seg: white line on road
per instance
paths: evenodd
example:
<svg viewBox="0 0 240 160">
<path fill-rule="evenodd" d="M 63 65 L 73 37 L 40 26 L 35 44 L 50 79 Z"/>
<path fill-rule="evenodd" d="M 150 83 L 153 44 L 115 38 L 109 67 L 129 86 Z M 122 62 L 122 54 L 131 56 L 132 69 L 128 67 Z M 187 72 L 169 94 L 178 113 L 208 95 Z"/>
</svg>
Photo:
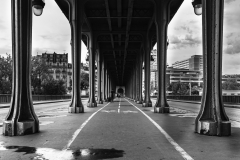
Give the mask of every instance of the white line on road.
<svg viewBox="0 0 240 160">
<path fill-rule="evenodd" d="M 118 110 L 118 113 L 120 113 L 120 108 L 121 98 L 120 98 Z"/>
<path fill-rule="evenodd" d="M 68 143 L 63 149 L 63 150 L 67 150 L 71 145 L 76 138 L 80 132 L 84 127 L 93 117 L 95 115 L 105 107 L 109 104 L 111 103 L 106 104 L 106 105 L 95 112 L 78 128 L 80 129 L 77 129 L 74 133 L 72 137 L 68 142 Z"/>
<path fill-rule="evenodd" d="M 181 155 L 185 160 L 194 160 L 185 150 L 178 145 L 164 129 L 151 118 L 145 113 L 140 109 L 134 105 L 126 99 L 124 100 L 126 100 L 132 105 L 146 116 L 158 129 L 165 137 L 173 146 Z"/>
</svg>

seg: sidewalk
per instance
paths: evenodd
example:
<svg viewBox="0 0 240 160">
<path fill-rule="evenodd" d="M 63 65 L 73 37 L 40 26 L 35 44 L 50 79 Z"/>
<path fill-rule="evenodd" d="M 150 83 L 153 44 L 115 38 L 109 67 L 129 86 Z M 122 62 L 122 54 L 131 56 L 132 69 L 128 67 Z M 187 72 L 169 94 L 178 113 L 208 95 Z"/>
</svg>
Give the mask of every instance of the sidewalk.
<svg viewBox="0 0 240 160">
<path fill-rule="evenodd" d="M 64 99 L 60 100 L 55 100 L 41 101 L 35 101 L 34 100 L 33 105 L 43 104 L 47 103 L 51 103 L 66 102 L 72 100 L 70 99 Z M 0 104 L 0 108 L 9 108 L 10 107 L 10 103 L 3 103 L 5 104 Z"/>
</svg>

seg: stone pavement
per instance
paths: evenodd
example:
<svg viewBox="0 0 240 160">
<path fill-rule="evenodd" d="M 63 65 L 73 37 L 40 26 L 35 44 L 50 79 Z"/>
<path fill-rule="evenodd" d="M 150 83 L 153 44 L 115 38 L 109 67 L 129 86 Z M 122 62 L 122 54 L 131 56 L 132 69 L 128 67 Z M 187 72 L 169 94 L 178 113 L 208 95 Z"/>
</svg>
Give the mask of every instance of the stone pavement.
<svg viewBox="0 0 240 160">
<path fill-rule="evenodd" d="M 112 103 L 105 103 L 95 108 L 85 108 L 85 113 L 81 114 L 73 114 L 67 113 L 67 106 L 44 113 L 39 118 L 41 123 L 40 128 L 40 133 L 18 137 L 7 137 L 0 135 L 0 159 L 7 160 L 24 159 L 37 159 L 62 160 L 87 159 L 91 160 L 100 159 L 153 160 L 185 159 L 214 160 L 240 159 L 240 127 L 232 127 L 232 136 L 228 137 L 217 137 L 201 135 L 194 133 L 194 120 L 195 114 L 188 111 L 172 108 L 170 114 L 159 114 L 153 113 L 153 108 L 144 108 L 140 105 L 126 99 L 117 99 Z"/>
</svg>

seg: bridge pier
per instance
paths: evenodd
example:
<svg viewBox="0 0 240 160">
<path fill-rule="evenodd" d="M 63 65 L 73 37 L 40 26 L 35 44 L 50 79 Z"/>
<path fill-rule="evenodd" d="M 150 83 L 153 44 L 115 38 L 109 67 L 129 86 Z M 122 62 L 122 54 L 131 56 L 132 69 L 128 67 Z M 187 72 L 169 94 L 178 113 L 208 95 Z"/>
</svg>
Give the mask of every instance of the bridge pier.
<svg viewBox="0 0 240 160">
<path fill-rule="evenodd" d="M 94 33 L 90 33 L 90 37 L 89 41 L 90 39 L 89 45 L 90 43 L 89 50 L 90 51 L 89 56 L 90 60 L 89 61 L 89 71 L 90 71 L 89 75 L 90 89 L 90 93 L 89 100 L 87 106 L 90 107 L 97 107 L 97 104 L 95 98 L 95 63 L 96 47 L 95 39 L 96 37 L 92 34 Z"/>
<path fill-rule="evenodd" d="M 13 50 L 12 54 L 13 60 L 13 81 L 11 102 L 9 111 L 6 117 L 3 122 L 3 135 L 8 136 L 20 136 L 29 134 L 33 134 L 39 132 L 39 121 L 34 111 L 32 101 L 31 88 L 30 69 L 32 38 L 32 0 L 12 0 L 12 6 L 11 10 L 12 14 L 12 42 Z"/>
<path fill-rule="evenodd" d="M 139 78 L 138 76 L 139 81 L 138 86 L 139 90 L 138 91 L 138 97 L 137 104 L 142 104 L 142 62 L 143 56 L 141 51 L 140 49 L 140 53 L 138 66 L 138 70 Z"/>
<path fill-rule="evenodd" d="M 73 92 L 71 102 L 69 106 L 68 112 L 71 113 L 82 113 L 84 112 L 84 108 L 81 99 L 81 81 L 80 83 L 81 75 L 81 63 L 78 62 L 81 62 L 81 42 L 82 34 L 83 14 L 83 6 L 82 1 L 80 1 L 74 0 L 73 2 L 72 0 L 73 6 L 71 10 L 70 9 L 71 15 L 72 15 L 70 20 L 69 21 L 71 26 L 71 30 L 72 34 L 71 33 L 72 39 L 72 70 L 73 74 L 72 79 L 73 77 L 72 94 Z"/>
<path fill-rule="evenodd" d="M 169 106 L 166 99 L 166 86 L 165 82 L 166 72 L 166 62 L 167 42 L 167 29 L 169 21 L 169 3 L 165 1 L 157 1 L 157 7 L 155 20 L 157 33 L 157 60 L 158 80 L 158 94 L 155 106 L 154 107 L 154 112 L 157 113 L 169 113 Z"/>
<path fill-rule="evenodd" d="M 151 51 L 150 46 L 149 34 L 147 34 L 147 39 L 144 50 L 145 51 L 144 55 L 145 53 L 145 62 L 144 66 L 145 72 L 144 71 L 145 77 L 145 96 L 144 101 L 142 105 L 144 107 L 152 107 L 152 103 L 150 97 L 150 49 Z"/>
<path fill-rule="evenodd" d="M 203 13 L 202 17 L 203 25 L 203 46 L 204 86 L 203 94 L 201 104 L 201 108 L 199 113 L 195 121 L 195 132 L 201 134 L 209 135 L 214 136 L 227 136 L 231 135 L 231 124 L 225 112 L 225 111 L 222 99 L 222 84 L 221 80 L 222 72 L 222 48 L 223 26 L 223 10 L 224 0 L 202 0 L 202 9 Z"/>
<path fill-rule="evenodd" d="M 97 103 L 99 104 L 103 104 L 102 95 L 102 58 L 99 52 L 99 50 L 97 55 L 98 60 L 97 58 L 98 69 L 97 67 L 98 71 L 98 78 L 97 76 L 98 80 L 98 94 Z"/>
</svg>

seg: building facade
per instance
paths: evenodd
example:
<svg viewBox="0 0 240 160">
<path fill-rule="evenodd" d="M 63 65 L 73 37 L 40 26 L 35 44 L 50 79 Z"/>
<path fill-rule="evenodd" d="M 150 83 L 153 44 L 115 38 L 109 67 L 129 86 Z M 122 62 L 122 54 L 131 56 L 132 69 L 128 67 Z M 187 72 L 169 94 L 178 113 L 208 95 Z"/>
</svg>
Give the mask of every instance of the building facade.
<svg viewBox="0 0 240 160">
<path fill-rule="evenodd" d="M 46 63 L 46 64 L 50 66 L 51 68 L 50 72 L 51 72 L 52 77 L 56 80 L 60 80 L 60 79 L 64 81 L 66 85 L 67 88 L 70 87 L 71 83 L 70 85 L 71 82 L 70 82 L 72 78 L 72 64 L 68 63 L 68 53 L 60 54 L 58 54 L 54 52 L 55 53 L 42 53 L 41 59 L 42 58 Z"/>
<path fill-rule="evenodd" d="M 183 83 L 197 83 L 200 87 L 203 82 L 203 62 L 202 55 L 194 55 L 187 59 L 180 61 L 175 62 L 171 67 L 166 66 L 166 86 L 168 86 L 172 83 L 182 82 Z M 151 88 L 156 89 L 157 89 L 158 76 L 157 65 L 157 51 L 156 49 L 151 51 L 151 57 L 153 58 L 151 61 Z"/>
<path fill-rule="evenodd" d="M 178 61 L 172 64 L 173 69 L 174 68 L 183 69 L 195 70 L 198 70 L 202 72 L 203 72 L 203 59 L 202 55 L 194 55 L 189 58 L 181 61 Z"/>
</svg>

